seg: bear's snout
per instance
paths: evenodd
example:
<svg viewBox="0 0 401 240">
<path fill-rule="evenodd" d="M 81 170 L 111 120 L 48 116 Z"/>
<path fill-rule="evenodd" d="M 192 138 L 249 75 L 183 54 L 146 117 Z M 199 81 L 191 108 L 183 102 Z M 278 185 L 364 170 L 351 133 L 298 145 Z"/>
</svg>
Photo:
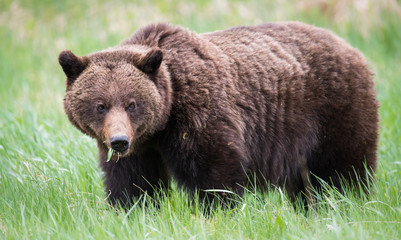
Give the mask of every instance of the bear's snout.
<svg viewBox="0 0 401 240">
<path fill-rule="evenodd" d="M 121 153 L 125 151 L 129 148 L 129 140 L 127 136 L 115 136 L 111 138 L 110 141 L 111 148 L 115 151 Z"/>
<path fill-rule="evenodd" d="M 104 127 L 102 131 L 102 138 L 105 143 L 107 147 L 112 149 L 116 152 L 122 157 L 126 156 L 129 152 L 130 146 L 132 145 L 134 133 L 129 117 L 126 112 L 122 109 L 116 108 L 112 108 L 108 113 L 104 121 Z"/>
</svg>

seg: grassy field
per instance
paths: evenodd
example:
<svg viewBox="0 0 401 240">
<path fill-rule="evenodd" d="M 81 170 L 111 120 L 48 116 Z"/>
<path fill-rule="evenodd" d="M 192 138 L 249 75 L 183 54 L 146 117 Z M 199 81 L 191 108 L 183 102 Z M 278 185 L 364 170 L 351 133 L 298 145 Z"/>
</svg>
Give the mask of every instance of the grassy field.
<svg viewBox="0 0 401 240">
<path fill-rule="evenodd" d="M 199 1 L 147 1 L 143 0 L 129 1 L 118 0 L 108 4 L 99 0 L 81 1 L 36 1 L 22 0 L 18 1 L 2 0 L 0 4 L 0 239 L 206 239 L 401 239 L 401 6 L 399 1 L 393 0 L 376 1 L 372 0 L 347 1 L 343 0 L 280 0 L 268 2 L 260 0 L 246 1 L 211 0 Z M 375 81 L 380 102 L 381 129 L 378 156 L 379 164 L 374 192 L 368 199 L 356 199 L 350 194 L 342 195 L 332 190 L 319 200 L 315 211 L 305 212 L 295 210 L 280 188 L 263 194 L 257 191 L 245 194 L 235 209 L 229 210 L 217 206 L 208 218 L 201 213 L 200 206 L 191 204 L 186 193 L 176 190 L 169 195 L 161 193 L 158 199 L 160 206 L 143 208 L 137 205 L 128 212 L 116 212 L 110 208 L 105 200 L 102 183 L 102 174 L 97 165 L 96 142 L 77 131 L 69 122 L 63 111 L 64 75 L 57 61 L 58 53 L 67 48 L 80 56 L 117 44 L 128 37 L 139 27 L 154 22 L 164 21 L 185 26 L 196 32 L 214 31 L 236 25 L 243 25 L 282 20 L 297 20 L 331 29 L 363 52 L 376 75 Z M 140 201 L 152 202 L 144 197 Z"/>
</svg>

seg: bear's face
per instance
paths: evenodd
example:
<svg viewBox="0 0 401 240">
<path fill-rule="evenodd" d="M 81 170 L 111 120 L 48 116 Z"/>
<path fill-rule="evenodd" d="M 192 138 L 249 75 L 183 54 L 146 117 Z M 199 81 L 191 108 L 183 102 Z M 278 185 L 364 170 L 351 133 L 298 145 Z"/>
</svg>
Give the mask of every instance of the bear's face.
<svg viewBox="0 0 401 240">
<path fill-rule="evenodd" d="M 108 148 L 112 148 L 123 157 L 129 154 L 133 151 L 135 143 L 142 140 L 148 135 L 162 129 L 166 121 L 167 110 L 164 104 L 164 100 L 157 87 L 155 82 L 163 72 L 161 68 L 162 52 L 158 49 L 144 49 L 140 47 L 136 49 L 113 49 L 92 54 L 86 57 L 78 57 L 69 51 L 63 51 L 59 57 L 59 61 L 67 77 L 67 87 L 64 103 L 65 110 L 71 122 L 80 130 L 104 143 Z"/>
</svg>

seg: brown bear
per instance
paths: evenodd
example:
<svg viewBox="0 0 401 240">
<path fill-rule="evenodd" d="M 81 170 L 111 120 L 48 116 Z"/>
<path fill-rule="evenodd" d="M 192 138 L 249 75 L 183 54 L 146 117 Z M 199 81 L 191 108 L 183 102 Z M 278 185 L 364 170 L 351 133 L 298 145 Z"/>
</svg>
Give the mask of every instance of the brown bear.
<svg viewBox="0 0 401 240">
<path fill-rule="evenodd" d="M 205 195 L 205 189 L 229 189 L 240 195 L 253 178 L 263 190 L 272 185 L 282 187 L 292 196 L 308 191 L 308 187 L 318 187 L 324 181 L 341 190 L 343 179 L 365 186 L 369 183 L 368 175 L 373 174 L 376 167 L 376 155 L 378 135 L 378 104 L 371 74 L 362 55 L 343 40 L 326 30 L 296 22 L 281 22 L 253 26 L 235 27 L 227 30 L 201 34 L 197 34 L 181 27 L 161 23 L 144 27 L 117 46 L 79 58 L 70 51 L 62 51 L 59 56 L 59 62 L 67 76 L 64 106 L 70 121 L 81 131 L 97 140 L 101 167 L 105 174 L 105 186 L 111 203 L 129 204 L 134 199 L 144 193 L 153 194 L 156 187 L 168 185 L 172 179 L 185 189 Z M 109 161 L 108 154 L 110 148 L 115 151 Z"/>
</svg>

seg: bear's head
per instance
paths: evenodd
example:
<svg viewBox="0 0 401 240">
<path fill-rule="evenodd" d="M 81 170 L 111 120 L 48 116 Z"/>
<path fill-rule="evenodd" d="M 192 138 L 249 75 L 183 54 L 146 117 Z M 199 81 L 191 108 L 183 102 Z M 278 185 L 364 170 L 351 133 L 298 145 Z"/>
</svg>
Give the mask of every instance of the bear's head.
<svg viewBox="0 0 401 240">
<path fill-rule="evenodd" d="M 68 50 L 60 53 L 59 62 L 67 77 L 66 84 L 66 95 L 64 99 L 64 107 L 70 121 L 81 131 L 96 139 L 107 148 L 111 148 L 122 157 L 129 155 L 134 150 L 136 145 L 151 135 L 165 127 L 171 108 L 171 86 L 168 73 L 163 62 L 163 52 L 158 48 L 149 48 L 141 46 L 121 46 L 98 52 L 82 57 L 77 56 Z"/>
</svg>

